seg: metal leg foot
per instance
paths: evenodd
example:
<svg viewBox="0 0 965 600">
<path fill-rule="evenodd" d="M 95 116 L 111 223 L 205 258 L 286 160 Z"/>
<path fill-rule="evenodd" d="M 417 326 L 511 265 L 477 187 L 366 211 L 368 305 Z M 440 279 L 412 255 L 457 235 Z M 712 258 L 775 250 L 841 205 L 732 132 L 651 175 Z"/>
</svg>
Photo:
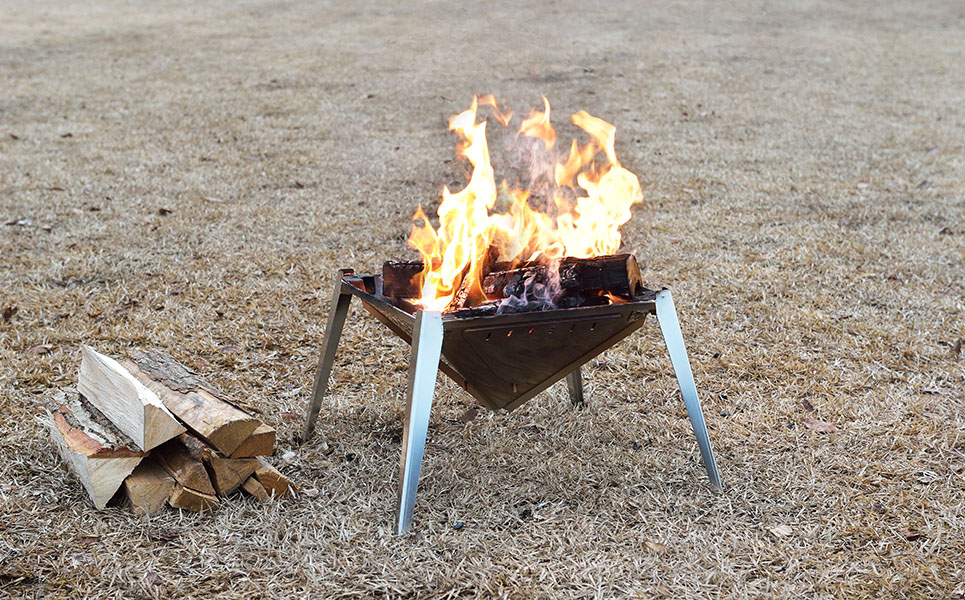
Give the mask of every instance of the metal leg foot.
<svg viewBox="0 0 965 600">
<path fill-rule="evenodd" d="M 411 530 L 413 511 L 422 463 L 432 401 L 443 341 L 443 329 L 441 313 L 419 311 L 416 316 L 413 332 L 408 382 L 407 414 L 402 443 L 402 451 L 397 518 L 396 522 L 397 534 L 401 535 Z"/>
<path fill-rule="evenodd" d="M 342 290 L 342 280 L 340 276 L 336 284 L 326 328 L 322 351 L 316 373 L 312 397 L 307 411 L 305 423 L 301 438 L 302 442 L 307 441 L 313 433 L 336 353 L 338 342 L 341 335 L 351 299 L 351 294 Z"/>
<path fill-rule="evenodd" d="M 585 406 L 585 401 L 582 377 L 581 368 L 578 368 L 566 376 L 566 382 L 571 402 L 575 406 Z"/>
<path fill-rule="evenodd" d="M 710 442 L 708 432 L 698 397 L 694 379 L 671 294 L 669 290 L 659 291 L 656 297 L 656 310 L 657 318 L 667 346 L 670 357 L 698 444 L 704 464 L 711 482 L 717 489 L 723 489 Z"/>
</svg>

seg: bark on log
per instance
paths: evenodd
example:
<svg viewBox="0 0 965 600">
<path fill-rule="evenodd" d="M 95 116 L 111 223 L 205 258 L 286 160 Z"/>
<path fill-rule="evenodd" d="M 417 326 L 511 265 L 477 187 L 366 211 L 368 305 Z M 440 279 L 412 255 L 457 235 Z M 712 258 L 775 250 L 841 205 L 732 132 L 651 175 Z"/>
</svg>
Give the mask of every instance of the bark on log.
<svg viewBox="0 0 965 600">
<path fill-rule="evenodd" d="M 202 379 L 167 354 L 156 351 L 139 352 L 133 359 L 122 363 L 138 380 L 158 395 L 166 408 L 185 424 L 189 429 L 226 456 L 230 456 L 254 431 L 261 424 L 258 420 L 237 407 L 228 396 Z"/>
<path fill-rule="evenodd" d="M 205 462 L 209 461 L 213 458 L 220 456 L 218 452 L 213 448 L 200 439 L 187 432 L 178 436 L 176 439 L 187 451 L 194 460 Z"/>
<path fill-rule="evenodd" d="M 56 391 L 48 394 L 45 400 L 56 405 L 53 411 L 48 411 L 48 418 L 45 422 L 49 430 L 52 443 L 74 474 L 78 477 L 97 509 L 103 509 L 127 477 L 148 453 L 138 450 L 133 441 L 114 428 L 98 412 L 78 394 Z"/>
<path fill-rule="evenodd" d="M 133 472 L 125 479 L 123 485 L 128 502 L 135 513 L 141 516 L 157 514 L 162 510 L 175 488 L 176 482 L 153 457 L 148 457 L 135 468 Z"/>
<path fill-rule="evenodd" d="M 138 381 L 131 373 L 112 358 L 98 353 L 88 346 L 81 346 L 82 358 L 78 384 L 79 391 L 103 414 L 107 417 L 142 450 L 149 450 L 185 431 L 181 425 L 161 402 L 157 394 Z"/>
</svg>

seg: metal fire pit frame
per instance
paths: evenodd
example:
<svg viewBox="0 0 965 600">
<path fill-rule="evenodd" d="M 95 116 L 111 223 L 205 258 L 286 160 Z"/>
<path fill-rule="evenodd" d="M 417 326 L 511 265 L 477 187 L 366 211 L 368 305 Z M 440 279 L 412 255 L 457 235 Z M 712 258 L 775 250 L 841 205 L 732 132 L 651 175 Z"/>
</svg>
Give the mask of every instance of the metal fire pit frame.
<svg viewBox="0 0 965 600">
<path fill-rule="evenodd" d="M 411 530 L 413 511 L 420 473 L 437 373 L 441 370 L 472 395 L 493 409 L 513 409 L 565 377 L 571 401 L 575 404 L 585 403 L 580 366 L 631 334 L 643 325 L 646 314 L 654 314 L 658 320 L 710 481 L 719 490 L 722 486 L 670 290 L 646 291 L 632 301 L 624 304 L 530 312 L 480 317 L 459 317 L 452 314 L 422 310 L 398 300 L 394 301 L 381 295 L 381 278 L 373 275 L 355 275 L 351 269 L 342 269 L 336 283 L 313 390 L 302 435 L 303 443 L 312 435 L 327 385 L 352 296 L 357 296 L 368 311 L 412 347 L 408 377 L 406 422 L 403 435 L 396 531 L 399 535 Z M 459 332 L 478 331 L 487 323 L 499 329 L 577 322 L 594 322 L 616 314 L 624 317 L 612 335 L 518 395 L 477 387 L 444 358 L 443 353 L 444 340 L 449 339 L 461 352 L 466 344 L 455 340 Z M 460 365 L 464 370 L 473 368 L 471 360 Z"/>
</svg>

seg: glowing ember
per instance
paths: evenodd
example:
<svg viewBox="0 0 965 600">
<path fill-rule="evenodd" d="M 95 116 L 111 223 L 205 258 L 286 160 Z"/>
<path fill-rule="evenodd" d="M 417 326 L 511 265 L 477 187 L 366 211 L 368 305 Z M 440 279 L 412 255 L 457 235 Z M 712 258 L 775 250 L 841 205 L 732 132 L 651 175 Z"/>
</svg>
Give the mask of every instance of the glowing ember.
<svg viewBox="0 0 965 600">
<path fill-rule="evenodd" d="M 501 109 L 492 95 L 473 99 L 470 109 L 451 117 L 449 127 L 461 139 L 456 153 L 467 159 L 473 167 L 467 187 L 457 192 L 443 188 L 442 202 L 438 210 L 439 226 L 434 230 L 421 206 L 416 211 L 409 244 L 421 253 L 425 268 L 420 277 L 421 296 L 413 301 L 425 309 L 443 311 L 450 307 L 458 293 L 466 297 L 460 301 L 463 308 L 487 301 L 481 285 L 484 264 L 493 259 L 491 247 L 497 252 L 499 261 L 545 260 L 551 262 L 567 257 L 588 258 L 616 253 L 621 243 L 619 227 L 631 218 L 631 205 L 643 201 L 638 178 L 619 164 L 614 151 L 615 126 L 581 111 L 571 116 L 571 122 L 589 135 L 590 141 L 581 145 L 574 139 L 565 158 L 555 153 L 556 133 L 550 122 L 550 103 L 544 98 L 544 111 L 533 110 L 521 123 L 517 135 L 541 140 L 543 152 L 551 165 L 549 190 L 541 192 L 547 212 L 532 207 L 530 190 L 510 188 L 505 181 L 497 188 L 486 136 L 486 121 L 476 122 L 479 105 L 491 106 L 496 122 L 508 128 L 512 119 L 512 111 Z M 598 163 L 595 159 L 602 152 L 606 158 Z"/>
</svg>

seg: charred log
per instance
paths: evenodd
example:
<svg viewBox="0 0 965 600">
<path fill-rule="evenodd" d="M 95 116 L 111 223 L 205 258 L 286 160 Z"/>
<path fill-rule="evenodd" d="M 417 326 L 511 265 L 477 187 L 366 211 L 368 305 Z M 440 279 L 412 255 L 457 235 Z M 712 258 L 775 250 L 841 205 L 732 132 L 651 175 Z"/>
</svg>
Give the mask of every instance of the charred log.
<svg viewBox="0 0 965 600">
<path fill-rule="evenodd" d="M 384 296 L 392 298 L 414 298 L 420 295 L 420 275 L 424 268 L 424 263 L 420 261 L 388 261 L 383 264 L 382 277 L 382 292 Z"/>
<path fill-rule="evenodd" d="M 457 310 L 483 302 L 487 300 L 482 287 L 485 279 L 493 269 L 498 257 L 498 250 L 493 246 L 489 246 L 481 262 L 478 272 L 468 269 L 464 273 L 463 278 L 450 306 L 450 310 Z"/>
<path fill-rule="evenodd" d="M 578 290 L 589 296 L 597 296 L 604 292 L 630 300 L 642 290 L 642 283 L 638 265 L 632 254 L 620 254 L 589 258 L 565 258 L 559 262 L 560 291 Z M 528 280 L 532 283 L 548 283 L 552 268 L 547 262 L 530 261 L 522 263 L 496 262 L 482 280 L 482 291 L 492 301 L 523 294 Z M 419 295 L 418 276 L 423 267 L 422 261 L 388 261 L 383 266 L 383 295 L 392 298 L 413 298 Z M 459 305 L 460 309 L 465 308 L 465 303 Z"/>
<path fill-rule="evenodd" d="M 643 289 L 638 265 L 632 254 L 621 254 L 589 258 L 565 258 L 559 262 L 559 291 L 573 294 L 571 290 L 588 297 L 608 293 L 630 300 Z M 521 297 L 527 288 L 537 283 L 550 285 L 553 265 L 541 262 L 527 262 L 514 265 L 510 263 L 497 263 L 490 274 L 484 279 L 483 290 L 489 298 Z"/>
</svg>

